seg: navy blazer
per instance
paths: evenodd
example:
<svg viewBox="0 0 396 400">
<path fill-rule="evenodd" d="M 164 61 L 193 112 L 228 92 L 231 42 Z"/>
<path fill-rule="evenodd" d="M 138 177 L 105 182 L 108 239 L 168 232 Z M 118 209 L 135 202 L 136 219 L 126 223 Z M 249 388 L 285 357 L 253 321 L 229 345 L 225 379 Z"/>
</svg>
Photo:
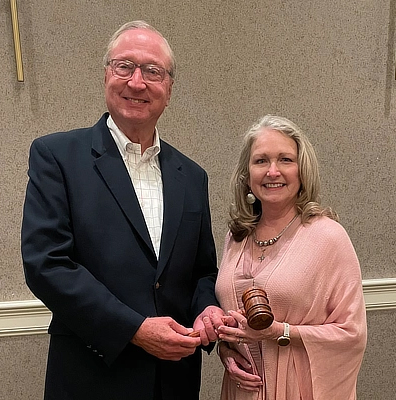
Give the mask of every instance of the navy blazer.
<svg viewBox="0 0 396 400">
<path fill-rule="evenodd" d="M 106 124 L 107 112 L 93 127 L 48 135 L 34 140 L 31 147 L 29 162 L 29 179 L 26 195 L 22 228 L 22 252 L 26 281 L 30 289 L 54 313 L 49 330 L 51 340 L 47 372 L 47 399 L 125 399 L 152 400 L 156 368 L 161 370 L 163 399 L 198 399 L 201 358 L 200 350 L 179 362 L 161 361 L 129 342 L 147 316 L 170 316 L 185 326 L 191 327 L 196 316 L 208 305 L 218 305 L 213 289 L 217 272 L 215 248 L 211 229 L 207 175 L 202 168 L 162 140 L 159 158 L 163 181 L 164 219 L 159 259 L 157 260 L 139 203 L 125 165 Z"/>
</svg>

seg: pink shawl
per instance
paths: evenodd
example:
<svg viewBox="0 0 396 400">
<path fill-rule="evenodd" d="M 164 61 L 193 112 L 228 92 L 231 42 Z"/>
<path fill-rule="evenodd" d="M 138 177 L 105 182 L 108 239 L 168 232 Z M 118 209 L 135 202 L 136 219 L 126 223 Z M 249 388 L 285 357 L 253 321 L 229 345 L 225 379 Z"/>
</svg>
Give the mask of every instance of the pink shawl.
<svg viewBox="0 0 396 400">
<path fill-rule="evenodd" d="M 243 267 L 247 238 L 237 244 L 229 233 L 226 238 L 216 289 L 216 293 L 224 311 L 239 309 L 242 305 L 240 298 L 243 290 L 254 283 L 266 290 L 276 321 L 286 322 L 298 328 L 305 347 L 297 346 L 279 347 L 275 341 L 265 340 L 258 344 L 234 346 L 255 366 L 255 372 L 263 377 L 264 387 L 260 393 L 248 393 L 238 389 L 225 372 L 221 399 L 231 400 L 356 400 L 356 383 L 366 344 L 367 336 L 365 306 L 362 289 L 360 266 L 352 244 L 344 228 L 338 223 L 326 217 L 316 217 L 308 224 L 302 225 L 299 217 L 271 249 L 264 261 L 248 277 Z"/>
</svg>

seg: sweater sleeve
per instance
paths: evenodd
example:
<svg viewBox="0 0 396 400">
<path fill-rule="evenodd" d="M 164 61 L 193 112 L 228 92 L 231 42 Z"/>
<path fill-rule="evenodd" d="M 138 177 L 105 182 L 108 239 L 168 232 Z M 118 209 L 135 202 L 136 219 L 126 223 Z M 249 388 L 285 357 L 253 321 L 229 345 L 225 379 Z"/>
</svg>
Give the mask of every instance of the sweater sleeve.
<svg viewBox="0 0 396 400">
<path fill-rule="evenodd" d="M 319 228 L 325 223 L 318 232 L 312 228 L 312 235 L 315 235 L 316 247 L 319 268 L 318 279 L 313 281 L 317 284 L 312 288 L 313 296 L 311 309 L 303 319 L 302 323 L 297 325 L 309 361 L 312 383 L 313 395 L 314 399 L 327 399 L 331 398 L 351 400 L 355 398 L 356 382 L 366 345 L 367 336 L 365 304 L 363 294 L 359 262 L 352 244 L 345 230 L 338 224 L 333 221 L 326 220 L 319 224 Z M 299 356 L 294 359 L 298 371 Z"/>
</svg>

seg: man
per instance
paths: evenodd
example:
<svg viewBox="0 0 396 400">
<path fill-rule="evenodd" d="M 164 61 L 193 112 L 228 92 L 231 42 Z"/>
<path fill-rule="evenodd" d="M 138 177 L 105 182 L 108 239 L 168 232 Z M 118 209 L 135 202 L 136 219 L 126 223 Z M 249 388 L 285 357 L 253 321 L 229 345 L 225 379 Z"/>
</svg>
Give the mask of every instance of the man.
<svg viewBox="0 0 396 400">
<path fill-rule="evenodd" d="M 156 123 L 170 100 L 175 68 L 174 56 L 167 42 L 158 31 L 141 21 L 134 21 L 123 26 L 112 36 L 105 59 L 105 94 L 108 111 L 93 127 L 49 135 L 35 140 L 30 151 L 29 174 L 22 229 L 22 252 L 26 281 L 32 291 L 54 314 L 48 331 L 51 335 L 46 380 L 45 399 L 102 400 L 176 400 L 199 399 L 201 359 L 200 345 L 207 346 L 217 338 L 216 331 L 210 320 L 212 315 L 223 316 L 214 294 L 214 284 L 217 272 L 209 209 L 207 175 L 200 167 L 158 137 Z M 198 337 L 188 335 L 194 330 Z"/>
</svg>

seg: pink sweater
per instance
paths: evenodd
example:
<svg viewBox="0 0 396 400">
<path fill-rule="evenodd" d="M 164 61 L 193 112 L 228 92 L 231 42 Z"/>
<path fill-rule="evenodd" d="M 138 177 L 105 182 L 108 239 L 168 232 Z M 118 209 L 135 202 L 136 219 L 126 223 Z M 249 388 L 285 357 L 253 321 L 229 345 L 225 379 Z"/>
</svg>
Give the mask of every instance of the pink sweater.
<svg viewBox="0 0 396 400">
<path fill-rule="evenodd" d="M 242 308 L 241 297 L 244 290 L 254 284 L 265 289 L 276 320 L 280 322 L 284 321 L 298 328 L 305 347 L 279 347 L 275 341 L 265 340 L 257 344 L 233 346 L 251 362 L 255 369 L 255 373 L 262 376 L 265 385 L 260 393 L 248 393 L 238 389 L 225 372 L 221 399 L 231 400 L 356 400 L 356 382 L 365 349 L 367 336 L 365 307 L 359 263 L 352 244 L 344 228 L 338 223 L 326 217 L 316 217 L 308 224 L 302 225 L 299 217 L 274 246 L 267 247 L 265 261 L 252 260 L 250 251 L 243 251 L 249 248 L 252 240 L 245 239 L 237 244 L 229 233 L 226 240 L 216 288 L 216 293 L 223 309 L 228 310 Z"/>
</svg>

